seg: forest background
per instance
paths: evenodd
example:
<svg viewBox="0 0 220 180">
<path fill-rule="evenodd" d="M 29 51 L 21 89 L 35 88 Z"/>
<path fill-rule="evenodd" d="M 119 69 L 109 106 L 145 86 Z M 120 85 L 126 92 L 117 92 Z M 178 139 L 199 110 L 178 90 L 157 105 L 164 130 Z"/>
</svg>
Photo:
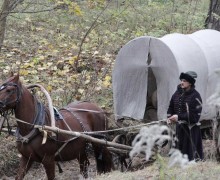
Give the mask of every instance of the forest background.
<svg viewBox="0 0 220 180">
<path fill-rule="evenodd" d="M 132 39 L 143 35 L 158 37 L 172 33 L 179 33 L 188 34 L 203 29 L 208 28 L 218 29 L 218 21 L 219 17 L 218 12 L 211 12 L 218 9 L 218 1 L 202 0 L 77 0 L 1 0 L 0 5 L 1 9 L 0 14 L 0 73 L 1 79 L 5 79 L 10 71 L 19 72 L 22 79 L 25 84 L 40 84 L 44 86 L 50 94 L 54 105 L 59 108 L 74 100 L 88 100 L 96 103 L 102 108 L 111 114 L 111 119 L 114 120 L 113 111 L 113 103 L 111 81 L 111 75 L 116 55 L 122 46 Z M 9 176 L 15 175 L 15 172 L 6 173 L 9 168 L 17 167 L 18 159 L 14 145 L 10 144 L 8 146 L 14 148 L 10 154 L 6 149 L 0 148 L 0 176 L 5 173 Z M 0 136 L 2 142 L 9 142 L 2 133 Z"/>
</svg>

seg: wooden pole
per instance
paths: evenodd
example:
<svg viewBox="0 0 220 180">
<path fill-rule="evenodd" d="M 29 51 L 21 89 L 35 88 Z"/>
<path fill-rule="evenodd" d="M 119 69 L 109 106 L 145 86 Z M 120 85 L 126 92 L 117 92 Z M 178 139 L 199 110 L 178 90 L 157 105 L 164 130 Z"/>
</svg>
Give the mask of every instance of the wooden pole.
<svg viewBox="0 0 220 180">
<path fill-rule="evenodd" d="M 102 144 L 108 146 L 117 148 L 127 150 L 132 150 L 132 147 L 130 146 L 125 145 L 117 143 L 112 142 L 105 140 L 100 139 L 92 137 L 92 136 L 84 134 L 80 132 L 71 131 L 60 129 L 56 127 L 44 126 L 35 125 L 35 128 L 37 128 L 41 131 L 45 131 L 43 130 L 50 131 L 56 133 L 58 133 L 70 135 L 77 137 L 81 137 L 91 142 Z"/>
<path fill-rule="evenodd" d="M 41 131 L 45 131 L 44 130 L 53 132 L 54 133 L 58 133 L 65 134 L 77 137 L 80 137 L 85 139 L 91 142 L 97 143 L 105 145 L 109 147 L 113 147 L 115 148 L 122 149 L 122 153 L 124 154 L 125 153 L 124 149 L 125 150 L 129 151 L 132 150 L 132 147 L 126 145 L 113 142 L 108 141 L 106 140 L 95 138 L 89 135 L 84 134 L 80 132 L 71 131 L 60 129 L 56 127 L 46 126 L 35 125 L 35 128 L 37 128 Z M 8 129 L 6 128 L 2 128 L 2 132 L 8 132 Z M 14 133 L 15 133 L 15 130 L 10 131 Z M 119 150 L 116 151 L 119 152 Z M 114 149 L 113 150 L 114 152 Z"/>
</svg>

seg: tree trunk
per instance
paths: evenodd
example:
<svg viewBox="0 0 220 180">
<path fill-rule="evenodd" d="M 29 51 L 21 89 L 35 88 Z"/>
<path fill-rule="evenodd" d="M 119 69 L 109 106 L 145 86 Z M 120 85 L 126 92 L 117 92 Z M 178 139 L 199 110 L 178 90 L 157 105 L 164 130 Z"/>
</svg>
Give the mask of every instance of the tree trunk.
<svg viewBox="0 0 220 180">
<path fill-rule="evenodd" d="M 205 22 L 205 27 L 209 29 L 214 29 L 220 31 L 220 0 L 210 0 L 210 2 L 208 16 Z"/>
<path fill-rule="evenodd" d="M 4 0 L 0 14 L 0 52 L 3 44 L 5 33 L 6 25 L 6 21 L 8 14 L 10 1 L 8 0 Z"/>
<path fill-rule="evenodd" d="M 16 8 L 18 4 L 23 2 L 25 0 L 4 0 L 0 13 L 0 52 L 3 44 L 3 43 L 5 35 L 6 27 L 6 23 L 7 17 L 10 13 L 10 12 Z"/>
</svg>

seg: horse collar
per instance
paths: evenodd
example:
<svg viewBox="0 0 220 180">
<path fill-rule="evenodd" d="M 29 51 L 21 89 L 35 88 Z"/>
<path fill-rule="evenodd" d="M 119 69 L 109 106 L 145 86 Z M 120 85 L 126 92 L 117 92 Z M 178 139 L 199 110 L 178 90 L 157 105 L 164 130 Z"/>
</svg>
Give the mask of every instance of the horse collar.
<svg viewBox="0 0 220 180">
<path fill-rule="evenodd" d="M 23 136 L 20 134 L 19 129 L 18 127 L 16 132 L 17 140 L 18 141 L 19 141 L 23 143 L 27 143 L 31 140 L 37 135 L 41 132 L 38 129 L 34 128 L 34 125 L 42 125 L 42 127 L 45 123 L 45 111 L 44 106 L 43 104 L 39 102 L 35 99 L 36 114 L 35 118 L 33 122 L 32 130 L 27 135 Z"/>
</svg>

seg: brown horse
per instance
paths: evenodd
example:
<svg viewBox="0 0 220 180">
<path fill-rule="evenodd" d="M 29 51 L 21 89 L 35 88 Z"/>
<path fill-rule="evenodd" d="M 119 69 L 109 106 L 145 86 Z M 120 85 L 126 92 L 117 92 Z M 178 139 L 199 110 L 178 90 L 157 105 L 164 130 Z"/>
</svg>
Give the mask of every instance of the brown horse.
<svg viewBox="0 0 220 180">
<path fill-rule="evenodd" d="M 43 140 L 43 134 L 38 129 L 34 128 L 34 125 L 50 125 L 50 114 L 48 108 L 38 101 L 34 95 L 23 85 L 19 79 L 19 75 L 13 75 L 5 81 L 0 87 L 0 111 L 3 116 L 6 116 L 11 110 L 15 112 L 15 117 L 18 119 L 17 124 L 17 147 L 22 156 L 21 155 L 20 163 L 16 179 L 22 179 L 29 169 L 34 161 L 42 163 L 46 171 L 48 179 L 51 180 L 55 178 L 55 161 L 67 161 L 75 159 L 79 160 L 80 171 L 85 178 L 88 177 L 87 170 L 89 163 L 87 156 L 88 154 L 88 147 L 89 143 L 87 140 L 77 137 L 71 137 L 67 135 L 59 134 L 52 136 L 48 132 L 46 143 L 42 144 Z M 87 102 L 83 102 L 79 103 L 71 103 L 59 111 L 62 118 L 56 119 L 56 126 L 61 129 L 81 132 L 92 131 L 102 131 L 106 129 L 106 120 L 105 115 L 101 109 L 94 104 Z M 112 167 L 112 163 L 111 154 L 104 145 L 92 143 L 97 166 L 98 173 L 103 173 L 111 171 Z"/>
</svg>

